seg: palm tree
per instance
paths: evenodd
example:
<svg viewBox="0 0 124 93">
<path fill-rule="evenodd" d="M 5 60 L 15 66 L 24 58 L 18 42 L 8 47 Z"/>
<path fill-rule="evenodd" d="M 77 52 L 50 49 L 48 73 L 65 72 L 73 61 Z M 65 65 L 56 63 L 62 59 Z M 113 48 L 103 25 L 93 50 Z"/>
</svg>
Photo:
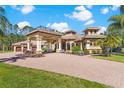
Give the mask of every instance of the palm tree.
<svg viewBox="0 0 124 93">
<path fill-rule="evenodd" d="M 113 31 L 115 32 L 115 30 L 117 34 L 118 33 L 122 39 L 122 46 L 124 46 L 124 5 L 121 5 L 120 8 L 120 14 L 119 15 L 115 15 L 111 17 L 110 17 L 108 21 L 112 23 L 108 26 L 107 30 L 110 32 L 114 32 Z"/>
<path fill-rule="evenodd" d="M 112 49 L 115 48 L 116 48 L 121 45 L 122 40 L 120 36 L 116 34 L 112 33 L 110 35 L 109 33 L 106 39 L 108 39 L 106 41 L 107 45 L 110 49 L 109 54 L 113 53 L 112 52 Z"/>
<path fill-rule="evenodd" d="M 113 47 L 114 48 L 117 48 L 121 43 L 122 40 L 120 36 L 116 33 L 110 32 L 112 33 L 109 32 L 104 40 L 99 40 L 98 39 L 97 44 L 101 46 L 103 53 L 104 54 L 108 55 L 108 52 L 110 56 L 112 52 Z"/>
<path fill-rule="evenodd" d="M 105 50 L 107 45 L 106 40 L 107 39 L 102 40 L 104 39 L 100 39 L 96 41 L 96 44 L 100 46 L 102 49 L 102 54 L 106 54 L 106 51 Z"/>
</svg>

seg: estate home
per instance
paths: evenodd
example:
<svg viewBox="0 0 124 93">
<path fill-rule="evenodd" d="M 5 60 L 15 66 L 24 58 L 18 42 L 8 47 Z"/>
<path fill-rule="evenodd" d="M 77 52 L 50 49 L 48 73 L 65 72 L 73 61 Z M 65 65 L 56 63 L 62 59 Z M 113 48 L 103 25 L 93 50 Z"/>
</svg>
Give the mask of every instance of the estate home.
<svg viewBox="0 0 124 93">
<path fill-rule="evenodd" d="M 67 31 L 63 34 L 55 31 L 51 31 L 46 29 L 37 29 L 33 31 L 28 33 L 26 36 L 27 36 L 27 40 L 26 41 L 18 42 L 14 44 L 13 45 L 14 51 L 21 51 L 23 52 L 29 50 L 30 52 L 30 50 L 38 52 L 41 52 L 43 48 L 44 49 L 46 48 L 48 51 L 53 52 L 72 52 L 72 47 L 75 46 L 80 46 L 80 48 L 82 51 L 86 51 L 91 54 L 94 53 L 101 53 L 102 50 L 101 47 L 96 44 L 96 41 L 99 39 L 104 39 L 105 37 L 104 35 L 100 33 L 100 28 L 96 27 L 90 27 L 83 31 L 84 33 L 84 35 L 78 35 L 75 31 L 71 30 Z"/>
</svg>

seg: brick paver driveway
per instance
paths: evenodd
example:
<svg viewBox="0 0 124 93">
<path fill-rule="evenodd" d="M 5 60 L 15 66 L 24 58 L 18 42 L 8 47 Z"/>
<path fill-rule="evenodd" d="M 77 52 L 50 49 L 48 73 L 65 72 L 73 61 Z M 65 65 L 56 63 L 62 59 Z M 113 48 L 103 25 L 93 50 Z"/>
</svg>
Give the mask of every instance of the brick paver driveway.
<svg viewBox="0 0 124 93">
<path fill-rule="evenodd" d="M 116 62 L 102 60 L 100 59 L 96 59 L 89 56 L 79 56 L 66 54 L 56 53 L 49 53 L 51 54 L 46 54 L 45 57 L 37 58 L 33 58 L 19 59 L 15 61 L 17 62 L 8 62 L 15 65 L 17 65 L 27 67 L 40 69 L 43 70 L 55 72 L 64 74 L 89 80 L 98 82 L 115 87 L 124 87 L 124 63 L 120 63 Z M 0 57 L 7 57 L 14 56 L 14 54 L 12 53 L 10 54 L 0 54 Z"/>
</svg>

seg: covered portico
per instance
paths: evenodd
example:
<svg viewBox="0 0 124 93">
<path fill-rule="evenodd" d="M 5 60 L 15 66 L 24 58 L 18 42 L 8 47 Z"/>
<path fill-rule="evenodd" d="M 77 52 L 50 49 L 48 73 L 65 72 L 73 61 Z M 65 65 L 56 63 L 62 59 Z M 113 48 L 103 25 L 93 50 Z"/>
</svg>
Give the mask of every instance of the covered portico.
<svg viewBox="0 0 124 93">
<path fill-rule="evenodd" d="M 35 48 L 36 53 L 42 53 L 42 51 L 43 43 L 41 42 L 46 41 L 46 43 L 45 43 L 47 48 L 51 51 L 55 51 L 59 52 L 62 51 L 62 47 L 61 34 L 57 32 L 50 31 L 40 30 L 35 30 L 31 32 L 26 35 L 27 37 L 27 42 L 28 40 L 27 45 L 27 49 L 28 51 L 32 50 L 32 46 L 30 42 L 32 41 L 30 40 L 35 40 L 36 42 L 36 50 Z"/>
<path fill-rule="evenodd" d="M 70 52 L 71 54 L 73 46 L 80 46 L 80 49 L 83 50 L 82 39 L 80 35 L 76 34 L 76 32 L 71 30 L 67 31 L 64 33 L 66 34 L 61 37 L 63 41 L 65 46 L 64 50 L 67 52 Z"/>
</svg>

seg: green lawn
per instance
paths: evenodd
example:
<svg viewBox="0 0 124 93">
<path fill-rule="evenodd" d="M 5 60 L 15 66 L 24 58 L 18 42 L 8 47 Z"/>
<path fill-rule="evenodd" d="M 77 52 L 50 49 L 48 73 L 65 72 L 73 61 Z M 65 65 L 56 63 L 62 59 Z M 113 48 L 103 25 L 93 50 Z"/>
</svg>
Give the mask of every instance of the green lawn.
<svg viewBox="0 0 124 93">
<path fill-rule="evenodd" d="M 111 55 L 110 57 L 100 56 L 95 56 L 95 58 L 103 59 L 108 60 L 119 62 L 120 62 L 124 63 L 124 55 Z"/>
<path fill-rule="evenodd" d="M 0 87 L 3 88 L 3 87 L 6 88 L 27 88 L 25 87 L 31 88 L 29 87 L 38 88 L 44 88 L 42 87 L 49 88 L 47 87 L 52 88 L 52 87 L 57 88 L 55 87 L 64 88 L 62 87 L 66 88 L 93 88 L 100 87 L 100 88 L 104 87 L 108 87 L 108 86 L 94 82 L 82 79 L 72 77 L 65 75 L 58 74 L 50 72 L 44 71 L 33 69 L 22 67 L 15 66 L 13 65 L 9 65 L 4 63 L 0 63 Z"/>
</svg>

